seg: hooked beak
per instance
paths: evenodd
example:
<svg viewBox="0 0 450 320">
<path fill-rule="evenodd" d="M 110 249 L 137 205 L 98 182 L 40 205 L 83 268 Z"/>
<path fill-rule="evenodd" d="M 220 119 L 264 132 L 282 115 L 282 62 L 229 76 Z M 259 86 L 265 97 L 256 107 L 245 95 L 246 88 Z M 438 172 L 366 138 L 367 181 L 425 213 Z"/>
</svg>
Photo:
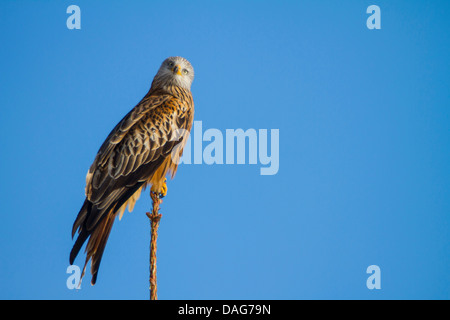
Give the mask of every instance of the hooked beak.
<svg viewBox="0 0 450 320">
<path fill-rule="evenodd" d="M 172 70 L 175 74 L 179 75 L 183 75 L 181 73 L 181 66 L 179 65 L 175 65 Z"/>
</svg>

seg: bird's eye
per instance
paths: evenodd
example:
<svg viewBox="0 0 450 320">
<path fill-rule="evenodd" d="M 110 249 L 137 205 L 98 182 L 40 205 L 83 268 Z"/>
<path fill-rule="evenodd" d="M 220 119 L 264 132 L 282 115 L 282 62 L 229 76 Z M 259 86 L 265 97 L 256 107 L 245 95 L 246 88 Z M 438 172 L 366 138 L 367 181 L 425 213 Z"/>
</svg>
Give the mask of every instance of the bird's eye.
<svg viewBox="0 0 450 320">
<path fill-rule="evenodd" d="M 186 75 L 189 73 L 187 69 L 183 69 L 183 74 Z"/>
<path fill-rule="evenodd" d="M 173 67 L 174 66 L 174 62 L 170 61 L 169 60 L 168 65 L 169 67 Z"/>
</svg>

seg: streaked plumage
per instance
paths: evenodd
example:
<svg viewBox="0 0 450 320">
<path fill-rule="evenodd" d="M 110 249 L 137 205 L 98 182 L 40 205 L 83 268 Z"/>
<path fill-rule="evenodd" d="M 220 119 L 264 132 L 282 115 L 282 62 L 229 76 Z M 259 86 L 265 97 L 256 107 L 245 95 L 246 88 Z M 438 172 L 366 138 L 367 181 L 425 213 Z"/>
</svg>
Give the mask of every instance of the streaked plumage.
<svg viewBox="0 0 450 320">
<path fill-rule="evenodd" d="M 167 174 L 175 175 L 178 163 L 193 123 L 194 105 L 190 89 L 194 74 L 192 66 L 186 59 L 179 57 L 170 57 L 163 62 L 147 94 L 116 126 L 105 140 L 86 176 L 86 199 L 73 225 L 72 238 L 78 232 L 78 237 L 70 254 L 70 265 L 74 261 L 85 241 L 89 238 L 86 248 L 86 259 L 82 275 L 83 277 L 88 261 L 92 259 L 91 264 L 92 284 L 95 284 L 103 252 L 116 216 L 121 217 L 126 207 L 131 212 L 143 188 L 150 184 L 153 192 L 161 192 Z"/>
</svg>

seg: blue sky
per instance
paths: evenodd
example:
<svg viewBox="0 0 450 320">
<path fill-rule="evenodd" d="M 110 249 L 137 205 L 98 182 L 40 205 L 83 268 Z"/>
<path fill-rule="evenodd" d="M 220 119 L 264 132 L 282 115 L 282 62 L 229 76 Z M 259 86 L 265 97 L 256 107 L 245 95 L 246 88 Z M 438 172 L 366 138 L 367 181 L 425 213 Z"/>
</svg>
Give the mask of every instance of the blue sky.
<svg viewBox="0 0 450 320">
<path fill-rule="evenodd" d="M 69 290 L 66 285 L 72 224 L 84 200 L 85 175 L 105 137 L 121 118 L 145 95 L 161 62 L 168 56 L 179 55 L 191 60 L 197 74 L 192 87 L 196 107 L 195 120 L 202 121 L 203 129 L 279 129 L 280 166 L 277 175 L 260 176 L 260 164 L 220 165 L 193 164 L 180 166 L 162 206 L 158 245 L 158 294 L 160 299 L 450 299 L 450 167 L 450 62 L 449 58 L 450 30 L 449 1 L 173 1 L 119 1 L 97 2 L 81 1 L 0 1 L 0 36 L 1 176 L 2 222 L 0 226 L 0 299 L 148 299 L 149 222 L 145 214 L 151 206 L 147 193 L 142 195 L 133 212 L 115 223 L 103 258 L 97 283 L 93 288 L 87 275 L 80 290 Z M 68 30 L 66 8 L 73 3 L 81 8 L 81 30 Z M 381 30 L 368 30 L 366 8 L 374 3 L 381 8 Z M 377 264 L 381 270 L 381 290 L 368 290 L 366 267 Z M 84 257 L 80 255 L 75 264 L 83 265 Z"/>
</svg>

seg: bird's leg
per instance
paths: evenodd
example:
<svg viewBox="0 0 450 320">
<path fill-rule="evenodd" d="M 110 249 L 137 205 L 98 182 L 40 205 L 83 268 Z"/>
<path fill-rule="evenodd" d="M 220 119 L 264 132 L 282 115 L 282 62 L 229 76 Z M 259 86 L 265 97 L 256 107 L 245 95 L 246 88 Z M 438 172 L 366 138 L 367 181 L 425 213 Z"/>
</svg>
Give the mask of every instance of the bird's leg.
<svg viewBox="0 0 450 320">
<path fill-rule="evenodd" d="M 161 199 L 165 197 L 167 194 L 167 190 L 168 190 L 166 182 L 167 182 L 167 178 L 164 178 L 164 182 L 160 186 L 154 185 L 152 185 L 151 190 L 151 194 L 153 193 L 157 194 L 161 202 L 163 201 Z"/>
<path fill-rule="evenodd" d="M 164 198 L 167 194 L 168 189 L 167 186 L 166 181 L 167 183 L 167 178 L 165 178 L 162 186 L 161 191 L 159 195 L 160 199 Z"/>
</svg>

